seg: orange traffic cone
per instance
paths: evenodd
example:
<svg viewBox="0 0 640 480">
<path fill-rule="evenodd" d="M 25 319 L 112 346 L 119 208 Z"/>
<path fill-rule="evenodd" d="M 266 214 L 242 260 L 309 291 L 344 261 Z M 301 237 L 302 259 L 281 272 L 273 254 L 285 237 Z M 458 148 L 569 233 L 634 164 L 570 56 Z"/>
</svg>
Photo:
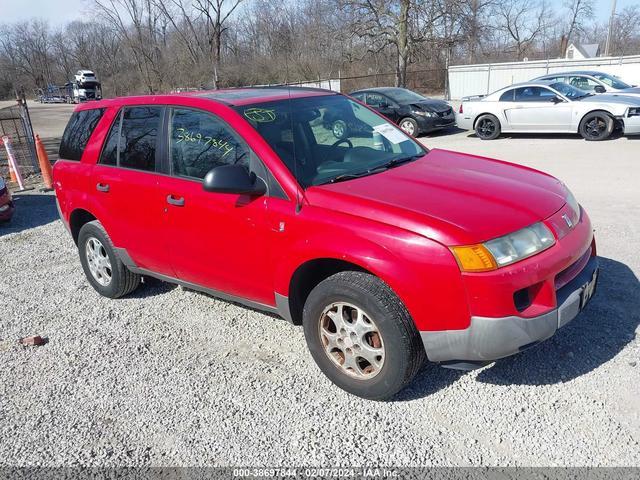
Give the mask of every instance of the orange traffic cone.
<svg viewBox="0 0 640 480">
<path fill-rule="evenodd" d="M 36 147 L 40 168 L 42 175 L 43 183 L 47 189 L 53 189 L 53 180 L 51 164 L 50 164 L 46 150 L 38 134 L 35 136 L 36 142 Z"/>
<path fill-rule="evenodd" d="M 14 183 L 17 183 L 17 178 L 13 169 L 9 163 L 9 169 L 10 181 Z"/>
</svg>

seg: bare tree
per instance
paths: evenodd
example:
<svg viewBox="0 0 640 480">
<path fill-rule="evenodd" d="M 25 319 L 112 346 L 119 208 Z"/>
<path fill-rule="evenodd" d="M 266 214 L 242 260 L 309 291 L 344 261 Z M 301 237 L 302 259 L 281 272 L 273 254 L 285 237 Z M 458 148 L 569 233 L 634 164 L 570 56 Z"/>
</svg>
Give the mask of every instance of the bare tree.
<svg viewBox="0 0 640 480">
<path fill-rule="evenodd" d="M 510 40 L 512 50 L 514 50 L 518 59 L 521 60 L 531 48 L 536 38 L 543 29 L 546 13 L 538 4 L 533 3 L 528 0 L 508 0 L 501 2 L 497 10 L 499 28 L 507 35 Z"/>
<path fill-rule="evenodd" d="M 569 22 L 567 26 L 567 29 L 561 40 L 561 55 L 564 56 L 569 43 L 573 38 L 576 33 L 580 33 L 584 30 L 585 22 L 593 17 L 594 13 L 593 0 L 571 0 L 566 6 L 569 10 Z"/>
</svg>

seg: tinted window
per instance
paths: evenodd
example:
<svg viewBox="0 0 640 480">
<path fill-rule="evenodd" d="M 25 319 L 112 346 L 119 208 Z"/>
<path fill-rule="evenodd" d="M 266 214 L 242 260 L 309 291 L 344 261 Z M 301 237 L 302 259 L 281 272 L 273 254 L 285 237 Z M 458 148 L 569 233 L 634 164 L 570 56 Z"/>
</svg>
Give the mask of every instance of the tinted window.
<svg viewBox="0 0 640 480">
<path fill-rule="evenodd" d="M 352 94 L 351 96 L 356 99 L 360 101 L 364 101 L 365 97 L 365 93 L 355 93 L 357 94 Z"/>
<path fill-rule="evenodd" d="M 384 105 L 388 105 L 391 103 L 387 98 L 382 95 L 374 93 L 367 93 L 367 97 L 366 101 L 367 105 L 373 106 L 376 107 L 380 107 Z"/>
<path fill-rule="evenodd" d="M 556 95 L 549 89 L 538 87 L 523 87 L 521 88 L 515 89 L 515 100 L 519 102 L 546 102 Z"/>
<path fill-rule="evenodd" d="M 124 109 L 122 121 L 118 152 L 118 166 L 147 171 L 155 171 L 155 159 L 156 143 L 161 120 L 162 107 L 131 107 Z"/>
<path fill-rule="evenodd" d="M 63 159 L 79 161 L 90 137 L 98 122 L 104 113 L 104 109 L 91 109 L 73 113 L 65 129 L 61 142 L 59 152 L 59 157 Z"/>
<path fill-rule="evenodd" d="M 118 143 L 121 121 L 121 112 L 119 112 L 111 127 L 110 131 L 103 147 L 100 159 L 101 164 L 117 166 Z"/>
<path fill-rule="evenodd" d="M 223 165 L 236 164 L 241 164 L 249 168 L 250 153 L 248 148 L 226 124 L 213 115 L 205 112 L 191 109 L 172 109 L 170 125 L 170 151 L 172 166 L 172 171 L 175 175 L 202 179 L 212 168 Z"/>
<path fill-rule="evenodd" d="M 514 90 L 512 89 L 503 93 L 500 98 L 499 101 L 503 102 L 507 102 L 514 101 Z"/>
</svg>

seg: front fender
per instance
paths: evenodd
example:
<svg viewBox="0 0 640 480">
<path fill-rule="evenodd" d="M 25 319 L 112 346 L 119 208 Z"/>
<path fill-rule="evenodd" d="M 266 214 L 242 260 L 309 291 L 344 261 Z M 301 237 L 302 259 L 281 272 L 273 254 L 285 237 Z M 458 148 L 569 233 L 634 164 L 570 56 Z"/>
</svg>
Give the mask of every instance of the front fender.
<svg viewBox="0 0 640 480">
<path fill-rule="evenodd" d="M 439 243 L 403 229 L 373 221 L 335 212 L 328 215 L 323 209 L 306 206 L 298 216 L 292 219 L 285 232 L 274 233 L 274 285 L 276 293 L 288 297 L 291 279 L 298 268 L 310 261 L 326 258 L 340 260 L 354 264 L 379 277 L 391 287 L 407 308 L 419 330 L 437 330 L 467 328 L 470 320 L 465 290 L 459 269 L 450 251 Z"/>
</svg>

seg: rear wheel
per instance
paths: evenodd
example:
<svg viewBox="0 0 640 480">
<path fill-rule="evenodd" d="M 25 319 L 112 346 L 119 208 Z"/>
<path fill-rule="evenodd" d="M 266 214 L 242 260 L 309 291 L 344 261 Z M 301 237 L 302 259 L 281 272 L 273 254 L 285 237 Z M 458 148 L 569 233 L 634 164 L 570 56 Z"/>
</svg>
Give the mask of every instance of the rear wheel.
<svg viewBox="0 0 640 480">
<path fill-rule="evenodd" d="M 579 132 L 584 139 L 590 141 L 599 141 L 607 139 L 610 136 L 614 129 L 615 123 L 613 118 L 607 112 L 591 112 L 584 117 L 580 123 Z"/>
<path fill-rule="evenodd" d="M 390 398 L 407 385 L 413 378 L 425 359 L 424 349 L 418 333 L 408 312 L 394 292 L 379 278 L 363 272 L 341 272 L 326 279 L 314 288 L 305 303 L 303 315 L 303 322 L 306 340 L 311 353 L 318 366 L 333 383 L 350 393 L 365 398 L 379 400 Z"/>
<path fill-rule="evenodd" d="M 112 243 L 102 225 L 97 221 L 91 221 L 81 227 L 78 237 L 78 246 L 82 267 L 89 282 L 96 291 L 102 295 L 111 298 L 118 298 L 134 291 L 140 285 L 140 276 L 129 271 L 116 254 Z"/>
<path fill-rule="evenodd" d="M 501 131 L 501 127 L 498 118 L 490 114 L 486 114 L 479 117 L 476 122 L 475 129 L 476 134 L 480 139 L 485 140 L 492 140 L 496 138 L 500 135 Z"/>
</svg>

